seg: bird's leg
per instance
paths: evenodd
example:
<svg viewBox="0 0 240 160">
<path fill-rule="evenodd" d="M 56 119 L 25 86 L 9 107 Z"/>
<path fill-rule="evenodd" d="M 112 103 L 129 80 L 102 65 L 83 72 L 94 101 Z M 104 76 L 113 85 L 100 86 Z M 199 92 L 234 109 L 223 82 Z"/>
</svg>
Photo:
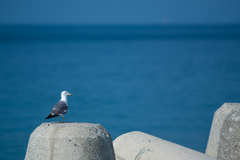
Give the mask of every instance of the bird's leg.
<svg viewBox="0 0 240 160">
<path fill-rule="evenodd" d="M 62 116 L 63 120 L 63 124 L 64 122 L 64 116 Z"/>
<path fill-rule="evenodd" d="M 59 115 L 58 118 L 58 123 L 60 123 L 59 119 Z"/>
</svg>

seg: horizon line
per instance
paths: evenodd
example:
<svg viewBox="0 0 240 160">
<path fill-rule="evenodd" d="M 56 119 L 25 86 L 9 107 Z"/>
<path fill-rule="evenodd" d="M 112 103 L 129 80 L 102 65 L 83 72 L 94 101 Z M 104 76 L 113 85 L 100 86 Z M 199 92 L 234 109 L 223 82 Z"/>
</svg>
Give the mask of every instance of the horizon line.
<svg viewBox="0 0 240 160">
<path fill-rule="evenodd" d="M 240 25 L 240 23 L 0 23 L 0 26 L 85 26 L 89 27 L 94 26 L 131 26 L 236 26 Z"/>
</svg>

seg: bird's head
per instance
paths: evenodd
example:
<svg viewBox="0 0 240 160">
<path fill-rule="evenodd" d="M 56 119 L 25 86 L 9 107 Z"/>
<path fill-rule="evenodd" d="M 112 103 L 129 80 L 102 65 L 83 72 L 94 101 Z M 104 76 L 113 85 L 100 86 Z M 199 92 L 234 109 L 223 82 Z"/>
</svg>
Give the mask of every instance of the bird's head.
<svg viewBox="0 0 240 160">
<path fill-rule="evenodd" d="M 68 96 L 68 95 L 72 96 L 72 94 L 67 92 L 68 91 L 62 91 L 61 96 Z"/>
</svg>

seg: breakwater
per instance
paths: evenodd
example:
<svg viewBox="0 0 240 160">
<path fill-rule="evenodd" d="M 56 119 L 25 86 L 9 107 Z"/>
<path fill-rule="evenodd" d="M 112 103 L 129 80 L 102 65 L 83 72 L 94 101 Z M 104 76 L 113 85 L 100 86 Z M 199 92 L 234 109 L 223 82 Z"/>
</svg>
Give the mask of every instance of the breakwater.
<svg viewBox="0 0 240 160">
<path fill-rule="evenodd" d="M 227 159 L 236 160 L 240 159 L 240 103 L 225 103 L 215 112 L 212 124 L 206 151 L 205 154 L 193 150 L 165 140 L 139 131 L 136 131 L 124 134 L 118 137 L 112 142 L 111 136 L 105 128 L 99 124 L 81 123 L 44 123 L 34 130 L 30 137 L 26 154 L 25 160 L 34 159 L 72 159 L 111 160 L 143 160 L 147 159 L 162 160 L 170 160 L 174 159 L 183 160 L 223 160 Z"/>
</svg>

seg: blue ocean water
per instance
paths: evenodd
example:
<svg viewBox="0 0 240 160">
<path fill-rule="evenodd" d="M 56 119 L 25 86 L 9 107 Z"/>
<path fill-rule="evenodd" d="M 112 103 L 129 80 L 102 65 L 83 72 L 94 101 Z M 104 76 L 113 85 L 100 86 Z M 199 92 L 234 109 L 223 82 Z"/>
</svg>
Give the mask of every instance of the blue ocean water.
<svg viewBox="0 0 240 160">
<path fill-rule="evenodd" d="M 225 102 L 240 102 L 240 26 L 235 26 L 0 26 L 0 153 L 2 159 L 24 159 L 30 134 L 40 123 L 57 121 L 57 118 L 45 120 L 44 118 L 49 114 L 53 106 L 60 98 L 61 91 L 66 90 L 74 95 L 68 98 L 69 108 L 64 121 L 96 123 L 102 124 L 109 132 L 114 139 L 122 134 L 133 131 L 141 131 L 184 146 L 201 152 L 205 151 L 214 112 Z"/>
</svg>

